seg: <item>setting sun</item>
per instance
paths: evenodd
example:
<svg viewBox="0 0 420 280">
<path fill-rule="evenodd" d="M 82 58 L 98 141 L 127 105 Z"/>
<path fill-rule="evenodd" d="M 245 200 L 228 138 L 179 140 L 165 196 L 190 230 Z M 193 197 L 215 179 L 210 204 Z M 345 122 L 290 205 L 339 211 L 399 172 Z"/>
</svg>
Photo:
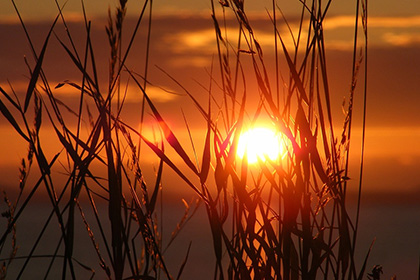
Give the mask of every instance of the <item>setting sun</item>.
<svg viewBox="0 0 420 280">
<path fill-rule="evenodd" d="M 274 161 L 281 157 L 284 152 L 284 146 L 280 137 L 280 133 L 271 128 L 265 127 L 254 127 L 244 132 L 240 135 L 238 143 L 237 152 L 238 157 L 242 159 L 246 154 L 248 163 L 252 164 L 258 162 L 258 159 L 265 161 L 267 158 Z"/>
</svg>

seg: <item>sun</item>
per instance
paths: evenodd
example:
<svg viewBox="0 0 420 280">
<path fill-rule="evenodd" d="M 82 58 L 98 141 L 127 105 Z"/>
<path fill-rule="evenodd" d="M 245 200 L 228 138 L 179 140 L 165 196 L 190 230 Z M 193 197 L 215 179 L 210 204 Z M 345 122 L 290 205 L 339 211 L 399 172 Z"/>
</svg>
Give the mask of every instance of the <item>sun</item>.
<svg viewBox="0 0 420 280">
<path fill-rule="evenodd" d="M 242 132 L 239 138 L 237 149 L 237 156 L 242 159 L 246 156 L 247 160 L 249 164 L 255 164 L 260 160 L 264 162 L 268 159 L 272 161 L 276 161 L 283 156 L 285 150 L 283 141 L 281 137 L 281 133 L 277 131 L 273 128 L 266 126 L 259 126 L 257 127 L 253 127 L 246 131 Z"/>
</svg>

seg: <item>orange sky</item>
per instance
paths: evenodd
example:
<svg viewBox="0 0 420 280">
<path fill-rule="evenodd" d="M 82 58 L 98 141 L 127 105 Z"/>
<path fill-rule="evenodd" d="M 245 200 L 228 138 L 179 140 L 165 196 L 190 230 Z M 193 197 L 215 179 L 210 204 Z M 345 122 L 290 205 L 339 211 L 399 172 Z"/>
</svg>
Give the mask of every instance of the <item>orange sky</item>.
<svg viewBox="0 0 420 280">
<path fill-rule="evenodd" d="M 384 279 L 390 279 L 390 273 L 398 271 L 394 263 L 401 265 L 400 276 L 417 270 L 418 256 L 418 228 L 414 222 L 418 220 L 418 202 L 420 195 L 420 41 L 420 0 L 378 0 L 369 2 L 369 68 L 366 140 L 363 199 L 372 203 L 362 204 L 362 208 L 366 206 L 371 216 L 362 215 L 362 235 L 366 236 L 369 243 L 363 244 L 363 255 L 373 237 L 378 236 L 377 244 L 371 257 L 374 262 L 383 258 L 393 259 L 385 268 Z M 208 74 L 213 57 L 216 53 L 214 27 L 210 15 L 210 0 L 155 0 L 151 44 L 148 93 L 160 112 L 186 148 L 188 154 L 192 154 L 192 148 L 182 114 L 186 115 L 198 151 L 202 150 L 204 122 L 190 100 L 179 87 L 155 66 L 164 69 L 206 104 L 208 96 L 202 85 L 207 86 L 209 82 Z M 332 107 L 338 134 L 342 126 L 343 114 L 341 109 L 343 98 L 347 96 L 350 88 L 353 33 L 354 0 L 334 0 L 329 16 L 324 24 L 327 47 L 327 59 L 332 96 Z M 28 71 L 24 60 L 25 56 L 31 66 L 35 64 L 28 44 L 10 1 L 4 0 L 0 2 L 0 86 L 10 93 L 9 81 L 23 102 L 28 84 Z M 0 192 L 5 188 L 18 186 L 20 161 L 27 156 L 27 145 L 10 126 L 0 113 Z M 57 12 L 53 0 L 15 0 L 38 52 Z M 85 0 L 88 17 L 93 20 L 91 31 L 100 78 L 106 81 L 108 68 L 109 49 L 105 30 L 108 2 L 113 7 L 116 0 Z M 65 80 L 80 81 L 81 75 L 74 67 L 64 50 L 53 36 L 48 47 L 44 64 L 44 70 L 52 87 Z M 271 23 L 267 20 L 265 8 L 271 9 L 271 0 L 253 1 L 247 0 L 250 17 L 258 39 L 264 50 L 273 50 Z M 360 157 L 362 91 L 358 89 L 355 101 L 355 115 L 351 153 L 349 190 L 357 189 Z M 85 34 L 81 15 L 80 0 L 68 0 L 64 11 L 77 48 L 84 50 Z M 139 122 L 139 106 L 141 97 L 130 83 L 124 112 L 122 117 L 135 128 Z M 143 73 L 145 48 L 144 44 L 145 28 L 141 28 L 127 64 L 133 70 Z M 41 131 L 42 145 L 49 148 L 45 157 L 51 159 L 62 147 L 46 120 Z M 56 97 L 71 106 L 77 104 L 79 95 L 67 86 L 53 91 Z M 129 1 L 126 30 L 132 30 L 142 1 Z M 157 163 L 156 157 L 141 157 L 145 164 L 142 168 L 143 172 L 153 177 Z M 292 28 L 296 26 L 296 6 L 281 6 L 284 13 L 288 18 Z M 146 123 L 147 137 L 153 138 L 153 132 L 158 130 L 156 124 L 148 121 L 153 118 L 149 114 Z M 169 187 L 178 186 L 172 179 L 174 173 L 165 167 L 164 174 Z M 65 30 L 59 23 L 54 31 L 61 38 L 65 38 Z M 274 61 L 273 53 L 268 51 L 264 54 L 267 61 Z M 401 209 L 396 206 L 403 206 L 404 214 L 400 216 L 394 209 Z M 296 1 L 277 1 L 285 5 L 300 2 Z M 31 175 L 36 175 L 36 165 Z M 0 94 L 0 100 L 5 101 L 4 96 Z M 228 32 L 233 34 L 234 30 L 228 28 Z M 100 85 L 106 89 L 106 82 Z M 371 211 L 380 204 L 377 211 Z M 285 40 L 286 46 L 292 42 Z"/>
<path fill-rule="evenodd" d="M 420 17 L 413 12 L 420 10 L 419 1 L 387 1 L 374 2 L 370 5 L 369 34 L 369 79 L 366 152 L 366 188 L 374 190 L 393 190 L 397 184 L 399 190 L 419 190 L 420 180 L 417 175 L 420 164 L 420 118 L 418 109 L 420 102 L 420 67 Z M 185 97 L 166 93 L 162 95 L 160 87 L 180 94 L 180 89 L 157 69 L 155 65 L 174 75 L 185 87 L 198 92 L 202 90 L 197 81 L 204 84 L 208 82 L 207 73 L 215 50 L 213 26 L 210 16 L 210 6 L 208 1 L 157 1 L 154 6 L 155 16 L 152 29 L 152 48 L 150 56 L 150 92 L 159 109 L 171 119 L 181 118 L 181 107 L 192 103 Z M 335 97 L 333 107 L 336 114 L 340 116 L 341 104 L 349 89 L 352 39 L 352 16 L 354 8 L 347 1 L 337 0 L 325 25 L 331 88 L 338 93 Z M 0 44 L 0 85 L 9 90 L 7 80 L 12 83 L 16 91 L 25 92 L 27 84 L 27 71 L 23 58 L 25 54 L 32 64 L 31 55 L 21 27 L 9 1 L 1 1 L 0 6 L 0 41 L 5 43 Z M 24 19 L 27 19 L 28 29 L 35 41 L 35 46 L 39 50 L 56 12 L 50 1 L 39 1 L 33 6 L 22 1 L 16 1 Z M 52 40 L 48 49 L 44 68 L 52 86 L 66 79 L 75 80 L 79 78 L 77 70 L 62 65 L 71 64 L 56 40 Z M 21 147 L 12 149 L 9 136 L 0 138 L 0 176 L 4 178 L 26 153 Z M 107 5 L 98 5 L 99 1 L 86 1 L 87 14 L 96 20 L 91 30 L 97 46 L 107 45 L 104 28 Z M 267 24 L 265 13 L 260 7 L 270 7 L 271 0 L 259 7 L 249 6 L 258 38 L 263 48 L 272 48 L 271 31 L 266 29 Z M 81 29 L 79 1 L 69 1 L 64 11 L 72 19 L 71 28 Z M 130 57 L 129 63 L 134 70 L 141 71 L 144 49 L 142 43 L 137 41 L 137 48 Z M 68 102 L 76 101 L 71 90 L 63 88 L 56 91 L 57 96 Z M 6 120 L 0 116 L 0 135 L 17 135 L 9 130 Z M 127 99 L 129 110 L 135 110 L 139 95 L 132 94 Z M 108 48 L 97 47 L 97 57 L 108 57 Z M 74 32 L 75 41 L 84 42 L 83 33 Z M 129 5 L 129 15 L 133 15 L 137 8 Z M 284 11 L 292 13 L 294 7 L 284 7 Z M 361 118 L 356 118 L 356 136 Z M 133 20 L 127 19 L 127 26 L 132 26 Z M 358 161 L 356 146 L 354 162 Z M 360 95 L 356 101 L 360 110 Z M 105 58 L 102 68 L 107 69 Z M 57 33 L 64 32 L 59 27 Z"/>
</svg>

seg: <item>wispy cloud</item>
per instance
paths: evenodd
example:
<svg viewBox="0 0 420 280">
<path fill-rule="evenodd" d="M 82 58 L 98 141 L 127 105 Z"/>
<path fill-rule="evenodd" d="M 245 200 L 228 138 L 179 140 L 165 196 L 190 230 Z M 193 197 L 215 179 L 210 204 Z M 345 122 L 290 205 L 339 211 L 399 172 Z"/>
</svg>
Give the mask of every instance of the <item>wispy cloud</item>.
<svg viewBox="0 0 420 280">
<path fill-rule="evenodd" d="M 388 32 L 383 35 L 383 37 L 384 41 L 391 45 L 396 46 L 400 46 L 419 45 L 420 43 L 420 33 L 398 33 Z"/>
<path fill-rule="evenodd" d="M 371 28 L 403 28 L 420 27 L 420 16 L 413 16 L 409 17 L 368 17 L 368 26 Z M 343 16 L 338 16 L 326 18 L 324 25 L 324 30 L 333 29 L 347 27 L 354 27 L 355 21 L 354 16 L 347 15 Z"/>
<path fill-rule="evenodd" d="M 371 45 L 382 47 L 393 46 L 407 46 L 419 43 L 420 37 L 418 30 L 420 26 L 420 16 L 413 16 L 411 17 L 370 17 L 368 20 L 369 36 Z M 214 29 L 206 27 L 205 29 L 195 29 L 192 31 L 181 30 L 170 34 L 163 34 L 163 39 L 164 45 L 168 47 L 176 53 L 201 53 L 207 55 L 215 53 L 216 49 Z M 351 50 L 353 46 L 355 18 L 349 15 L 347 16 L 333 16 L 326 19 L 323 26 L 326 34 L 327 46 L 330 49 L 343 50 Z M 297 38 L 299 26 L 292 21 L 289 21 L 290 30 L 284 25 L 279 25 L 279 31 L 285 43 L 288 48 L 294 48 L 294 38 Z M 259 27 L 256 23 L 255 31 L 255 35 L 258 41 L 263 48 L 272 48 L 274 44 L 273 35 L 273 30 Z M 238 28 L 229 27 L 225 30 L 222 30 L 222 35 L 227 34 L 232 42 L 238 37 Z M 262 22 L 261 16 L 250 19 L 252 25 L 254 19 L 256 22 Z M 303 42 L 308 35 L 303 31 L 300 35 Z M 200 65 L 205 62 L 197 60 L 195 64 Z"/>
<path fill-rule="evenodd" d="M 202 52 L 207 54 L 215 52 L 214 44 L 215 38 L 214 29 L 199 29 L 201 30 L 189 31 L 185 31 L 169 34 L 165 34 L 162 40 L 165 44 L 167 46 L 174 52 L 178 53 L 191 52 L 191 51 L 198 52 Z"/>
<path fill-rule="evenodd" d="M 179 95 L 170 89 L 166 87 L 161 87 L 152 85 L 148 85 L 146 89 L 146 92 L 150 99 L 152 99 L 154 102 L 163 103 L 175 101 Z M 139 102 L 142 100 L 143 96 L 142 92 L 135 86 L 130 84 L 127 89 L 126 94 L 127 92 L 126 101 L 129 102 Z M 125 91 L 125 89 L 122 90 Z"/>
<path fill-rule="evenodd" d="M 184 32 L 169 34 L 163 37 L 164 45 L 169 47 L 173 51 L 179 54 L 184 53 L 188 53 L 189 64 L 192 63 L 197 66 L 203 66 L 203 64 L 208 64 L 208 59 L 199 58 L 198 54 L 210 55 L 217 53 L 215 29 L 207 28 L 207 29 L 197 30 L 189 32 Z M 274 35 L 272 30 L 267 30 L 256 28 L 254 34 L 256 39 L 263 49 L 268 48 L 273 49 L 274 45 Z M 289 30 L 283 27 L 280 33 L 285 44 L 289 48 L 294 48 L 294 41 L 298 34 L 297 28 L 293 29 L 291 34 Z M 239 28 L 228 27 L 228 28 L 222 30 L 222 35 L 225 40 L 236 46 L 239 34 Z M 247 49 L 246 42 L 250 40 L 246 31 L 245 33 L 248 38 L 245 40 L 242 36 L 242 49 Z M 306 38 L 307 34 L 304 30 L 300 33 L 301 38 Z"/>
<path fill-rule="evenodd" d="M 175 101 L 180 94 L 165 86 L 147 85 L 146 92 L 148 95 L 154 102 L 163 103 Z M 68 98 L 78 100 L 80 97 L 80 90 L 70 84 L 66 84 L 60 87 L 54 88 L 61 82 L 54 81 L 50 81 L 49 86 L 54 96 L 59 99 L 62 98 Z M 2 81 L 0 84 L 7 93 L 11 94 L 13 90 L 19 98 L 24 96 L 28 87 L 29 81 L 21 80 L 15 80 L 10 82 L 11 88 L 7 81 Z M 141 102 L 143 97 L 141 90 L 133 84 L 129 84 L 128 86 L 124 85 L 121 86 L 121 94 L 126 96 L 125 97 L 126 102 L 132 103 Z M 36 88 L 41 94 L 45 93 L 43 84 L 38 84 Z M 101 87 L 106 89 L 106 84 Z"/>
<path fill-rule="evenodd" d="M 179 95 L 167 87 L 163 87 L 152 85 L 148 85 L 146 88 L 146 92 L 150 99 L 158 103 L 163 103 L 175 101 Z M 125 102 L 132 103 L 138 103 L 142 102 L 143 94 L 141 90 L 137 86 L 133 84 L 128 84 L 128 86 L 122 84 L 120 94 L 125 97 Z M 79 97 L 80 91 L 75 88 L 71 86 L 67 85 L 53 91 L 53 93 L 57 98 L 66 97 Z M 52 82 L 51 85 L 55 85 Z M 105 88 L 105 85 L 102 87 Z"/>
<path fill-rule="evenodd" d="M 408 165 L 414 161 L 414 159 L 419 158 L 420 154 L 420 149 L 417 143 L 420 136 L 420 127 L 412 126 L 408 127 L 370 127 L 366 143 L 368 151 L 368 156 L 378 158 L 391 157 L 396 159 L 401 164 Z M 404 145 L 401 144 L 401 139 L 404 139 Z"/>
<path fill-rule="evenodd" d="M 5 15 L 0 17 L 0 25 L 11 25 L 18 24 L 19 22 L 19 20 L 17 16 L 13 15 Z"/>
<path fill-rule="evenodd" d="M 48 23 L 53 22 L 55 18 L 58 14 L 58 11 L 57 14 L 52 15 L 47 17 L 39 17 L 34 15 L 30 16 L 24 16 L 23 19 L 25 24 L 44 23 Z M 65 12 L 64 15 L 65 19 L 67 23 L 77 23 L 84 22 L 84 17 L 82 13 L 78 12 Z M 11 25 L 20 24 L 20 21 L 17 15 L 7 15 L 0 17 L 0 24 L 3 25 Z M 92 16 L 90 16 L 89 19 L 92 20 Z"/>
<path fill-rule="evenodd" d="M 420 16 L 413 16 L 409 17 L 369 17 L 368 20 L 369 37 L 371 45 L 382 47 L 392 46 L 407 46 L 418 45 L 420 42 L 420 32 L 418 31 L 420 26 Z M 349 40 L 341 39 L 337 39 L 347 33 L 350 34 L 354 28 L 355 22 L 354 17 L 350 16 L 338 16 L 336 17 L 327 18 L 324 24 L 324 29 L 327 33 L 330 32 L 330 46 L 339 49 L 345 49 L 350 48 L 353 42 L 351 38 Z"/>
<path fill-rule="evenodd" d="M 369 26 L 375 28 L 381 27 L 384 28 L 405 28 L 420 27 L 420 16 L 412 16 L 410 17 L 377 17 L 369 18 L 368 21 Z"/>
</svg>

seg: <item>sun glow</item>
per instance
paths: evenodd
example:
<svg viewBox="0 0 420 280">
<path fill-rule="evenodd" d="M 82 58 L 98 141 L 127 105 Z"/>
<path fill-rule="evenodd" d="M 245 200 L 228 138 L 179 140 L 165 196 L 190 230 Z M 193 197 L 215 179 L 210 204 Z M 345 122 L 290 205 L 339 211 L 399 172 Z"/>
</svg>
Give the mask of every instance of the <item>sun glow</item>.
<svg viewBox="0 0 420 280">
<path fill-rule="evenodd" d="M 255 127 L 243 132 L 242 132 L 239 138 L 237 149 L 237 153 L 238 157 L 242 159 L 246 155 L 248 163 L 253 164 L 258 162 L 258 160 L 265 161 L 268 159 L 272 161 L 275 161 L 282 157 L 285 151 L 284 144 L 281 138 L 281 134 L 277 131 L 272 128 L 266 127 Z"/>
</svg>

